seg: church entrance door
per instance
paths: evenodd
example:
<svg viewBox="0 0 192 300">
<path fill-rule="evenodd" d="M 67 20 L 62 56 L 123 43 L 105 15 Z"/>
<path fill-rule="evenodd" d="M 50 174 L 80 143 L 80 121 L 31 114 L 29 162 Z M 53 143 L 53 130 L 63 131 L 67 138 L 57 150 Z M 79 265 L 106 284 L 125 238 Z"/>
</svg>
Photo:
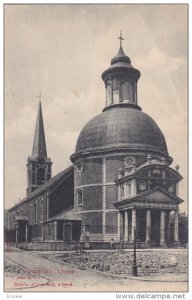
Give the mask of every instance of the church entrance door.
<svg viewBox="0 0 192 300">
<path fill-rule="evenodd" d="M 69 224 L 64 224 L 63 227 L 63 240 L 66 241 L 72 241 L 72 224 L 71 224 L 67 223 Z"/>
<path fill-rule="evenodd" d="M 158 247 L 160 246 L 160 211 L 156 210 L 153 210 L 151 216 L 151 242 L 153 246 Z"/>
</svg>

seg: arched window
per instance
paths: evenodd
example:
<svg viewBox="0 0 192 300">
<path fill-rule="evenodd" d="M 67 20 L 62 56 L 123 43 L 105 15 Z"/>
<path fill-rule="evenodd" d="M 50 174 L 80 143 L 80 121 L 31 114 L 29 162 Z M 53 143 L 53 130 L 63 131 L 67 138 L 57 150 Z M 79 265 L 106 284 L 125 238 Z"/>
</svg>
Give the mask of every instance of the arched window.
<svg viewBox="0 0 192 300">
<path fill-rule="evenodd" d="M 43 217 L 43 197 L 40 202 L 40 206 L 41 218 Z"/>
<path fill-rule="evenodd" d="M 51 224 L 48 224 L 48 235 L 52 234 L 51 233 Z"/>
<path fill-rule="evenodd" d="M 112 93 L 111 84 L 109 83 L 107 83 L 106 88 L 106 101 L 107 103 L 106 104 L 107 106 L 112 104 Z"/>
<path fill-rule="evenodd" d="M 84 191 L 80 190 L 77 192 L 77 206 L 82 206 L 83 204 L 83 192 Z"/>
<path fill-rule="evenodd" d="M 113 92 L 113 104 L 118 104 L 120 99 L 119 98 L 119 89 L 114 89 Z"/>
<path fill-rule="evenodd" d="M 34 203 L 34 222 L 36 225 L 37 221 L 37 203 Z"/>
<path fill-rule="evenodd" d="M 41 185 L 41 184 L 45 183 L 45 169 L 43 168 L 38 168 L 37 173 L 37 185 Z"/>
<path fill-rule="evenodd" d="M 122 199 L 125 195 L 125 190 L 123 184 L 121 187 L 121 197 Z"/>
<path fill-rule="evenodd" d="M 129 81 L 125 81 L 121 83 L 121 90 L 122 96 L 121 94 L 122 100 L 122 102 L 128 103 L 132 103 L 134 102 L 133 99 L 132 85 Z"/>
<path fill-rule="evenodd" d="M 131 197 L 132 193 L 131 185 L 130 181 L 128 184 L 127 182 L 127 187 L 128 197 Z"/>
</svg>

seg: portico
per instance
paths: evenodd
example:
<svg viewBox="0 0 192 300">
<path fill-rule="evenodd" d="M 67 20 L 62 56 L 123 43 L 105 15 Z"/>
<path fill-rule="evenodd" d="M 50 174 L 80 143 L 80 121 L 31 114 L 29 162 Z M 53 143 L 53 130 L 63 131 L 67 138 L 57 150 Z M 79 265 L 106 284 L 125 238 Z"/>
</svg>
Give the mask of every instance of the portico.
<svg viewBox="0 0 192 300">
<path fill-rule="evenodd" d="M 137 238 L 140 242 L 145 244 L 145 246 L 164 247 L 172 245 L 178 245 L 179 242 L 178 237 L 178 207 L 182 200 L 176 196 L 171 195 L 167 195 L 160 187 L 156 187 L 156 188 L 147 192 L 143 193 L 131 198 L 116 202 L 114 204 L 119 211 L 118 214 L 118 239 L 120 242 L 123 238 L 125 242 L 133 242 L 134 236 L 134 231 L 136 228 Z M 174 240 L 170 240 L 170 214 L 174 214 Z"/>
</svg>

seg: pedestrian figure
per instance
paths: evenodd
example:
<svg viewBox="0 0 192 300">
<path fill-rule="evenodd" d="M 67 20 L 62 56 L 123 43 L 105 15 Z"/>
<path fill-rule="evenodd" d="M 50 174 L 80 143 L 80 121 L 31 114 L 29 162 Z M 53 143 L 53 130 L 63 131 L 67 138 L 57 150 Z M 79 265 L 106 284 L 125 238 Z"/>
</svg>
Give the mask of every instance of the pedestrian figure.
<svg viewBox="0 0 192 300">
<path fill-rule="evenodd" d="M 114 249 L 114 239 L 111 239 L 110 244 L 110 250 Z"/>
<path fill-rule="evenodd" d="M 140 239 L 138 239 L 136 245 L 137 248 L 140 248 L 140 242 L 141 244 Z"/>
<path fill-rule="evenodd" d="M 121 244 L 121 249 L 124 249 L 124 239 L 122 239 Z"/>
</svg>

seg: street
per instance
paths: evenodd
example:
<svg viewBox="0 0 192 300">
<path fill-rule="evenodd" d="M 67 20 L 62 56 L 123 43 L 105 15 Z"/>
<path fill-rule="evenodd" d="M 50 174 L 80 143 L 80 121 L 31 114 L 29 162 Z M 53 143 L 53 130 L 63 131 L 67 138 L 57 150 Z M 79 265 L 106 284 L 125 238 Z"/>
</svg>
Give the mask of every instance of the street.
<svg viewBox="0 0 192 300">
<path fill-rule="evenodd" d="M 72 265 L 66 263 L 62 264 L 48 259 L 41 256 L 36 253 L 23 251 L 13 248 L 5 252 L 5 264 L 11 264 L 16 267 L 17 265 L 23 270 L 24 274 L 22 272 L 14 274 L 11 278 L 5 271 L 5 291 L 58 291 L 109 291 L 114 292 L 118 291 L 137 292 L 183 292 L 187 291 L 187 282 L 184 277 L 180 280 L 177 276 L 173 282 L 169 276 L 152 277 L 148 281 L 138 277 L 136 278 L 125 279 L 118 277 L 113 277 L 98 271 L 90 270 L 80 270 Z"/>
</svg>

